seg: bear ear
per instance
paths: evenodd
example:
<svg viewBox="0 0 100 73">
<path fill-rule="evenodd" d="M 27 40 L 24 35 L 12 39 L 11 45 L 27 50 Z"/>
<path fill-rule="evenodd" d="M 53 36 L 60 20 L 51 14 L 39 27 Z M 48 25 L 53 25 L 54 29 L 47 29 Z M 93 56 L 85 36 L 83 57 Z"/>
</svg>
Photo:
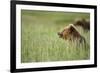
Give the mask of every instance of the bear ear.
<svg viewBox="0 0 100 73">
<path fill-rule="evenodd" d="M 74 28 L 74 25 L 73 24 L 69 24 L 69 28 L 72 29 Z"/>
<path fill-rule="evenodd" d="M 71 23 L 69 28 L 71 33 L 75 31 L 75 28 L 73 24 L 72 25 Z"/>
</svg>

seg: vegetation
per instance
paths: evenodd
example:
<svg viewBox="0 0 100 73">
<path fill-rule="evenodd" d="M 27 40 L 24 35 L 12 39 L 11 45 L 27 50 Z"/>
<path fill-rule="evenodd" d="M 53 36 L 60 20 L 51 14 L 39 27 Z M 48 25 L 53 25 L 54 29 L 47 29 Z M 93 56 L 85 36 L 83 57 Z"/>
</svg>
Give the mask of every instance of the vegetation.
<svg viewBox="0 0 100 73">
<path fill-rule="evenodd" d="M 70 23 L 74 23 L 72 22 L 77 18 L 83 18 L 90 19 L 90 17 L 89 13 L 83 13 L 61 12 L 56 12 L 44 11 L 40 11 L 22 10 L 21 13 L 21 27 L 22 25 L 21 34 L 21 61 L 22 63 L 31 62 L 39 62 L 56 61 L 60 61 L 77 60 L 85 60 L 90 58 L 90 32 L 88 31 L 84 31 L 82 28 L 78 28 L 79 32 L 85 37 L 87 44 L 86 42 L 86 46 L 83 42 L 83 44 L 76 44 L 78 43 L 77 40 L 72 42 L 66 41 L 60 38 L 59 37 L 57 34 L 58 32 Z"/>
</svg>

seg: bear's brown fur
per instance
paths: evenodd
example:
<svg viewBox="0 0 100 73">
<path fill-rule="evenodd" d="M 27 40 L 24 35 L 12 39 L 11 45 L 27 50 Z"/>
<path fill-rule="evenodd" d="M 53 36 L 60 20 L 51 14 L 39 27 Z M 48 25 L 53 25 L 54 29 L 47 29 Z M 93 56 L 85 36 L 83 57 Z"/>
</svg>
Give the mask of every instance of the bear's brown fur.
<svg viewBox="0 0 100 73">
<path fill-rule="evenodd" d="M 90 21 L 83 18 L 84 19 L 78 19 L 74 21 L 76 22 L 72 23 L 76 26 L 80 26 L 85 30 L 90 30 Z"/>
<path fill-rule="evenodd" d="M 70 24 L 64 28 L 63 30 L 64 31 L 58 32 L 59 37 L 64 39 L 67 40 L 74 41 L 75 40 L 79 40 L 80 42 L 84 41 L 85 43 L 85 38 L 80 34 L 74 26 L 73 24 Z"/>
</svg>

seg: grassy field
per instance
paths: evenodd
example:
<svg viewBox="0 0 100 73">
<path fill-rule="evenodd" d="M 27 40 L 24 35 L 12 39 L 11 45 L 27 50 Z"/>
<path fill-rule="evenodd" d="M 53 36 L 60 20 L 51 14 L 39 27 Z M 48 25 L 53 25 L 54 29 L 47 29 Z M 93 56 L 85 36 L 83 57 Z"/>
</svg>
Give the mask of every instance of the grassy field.
<svg viewBox="0 0 100 73">
<path fill-rule="evenodd" d="M 71 23 L 77 18 L 84 18 L 89 19 L 90 17 L 91 16 L 87 13 L 82 13 L 60 12 L 56 12 L 36 11 L 22 10 L 21 13 L 21 27 L 22 25 L 21 34 L 22 34 L 21 39 L 21 61 L 22 63 L 35 62 L 39 62 L 56 61 L 60 61 L 77 60 L 85 60 L 90 58 L 90 33 L 89 31 L 85 31 L 81 28 L 78 28 L 79 32 L 85 37 L 87 43 L 85 47 L 84 44 L 77 45 L 77 41 L 73 42 L 69 42 L 64 40 L 60 38 L 59 37 L 57 34 L 59 31 L 70 23 Z"/>
</svg>

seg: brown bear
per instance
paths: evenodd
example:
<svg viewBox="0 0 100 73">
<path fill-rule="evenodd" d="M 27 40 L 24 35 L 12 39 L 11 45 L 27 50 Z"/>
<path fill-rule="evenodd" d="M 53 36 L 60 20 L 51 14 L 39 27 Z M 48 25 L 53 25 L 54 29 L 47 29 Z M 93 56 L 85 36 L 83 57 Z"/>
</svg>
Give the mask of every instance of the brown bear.
<svg viewBox="0 0 100 73">
<path fill-rule="evenodd" d="M 90 21 L 83 18 L 84 19 L 78 19 L 74 21 L 76 22 L 72 23 L 76 26 L 80 26 L 85 30 L 90 30 Z"/>
<path fill-rule="evenodd" d="M 64 39 L 67 40 L 74 41 L 75 40 L 79 40 L 79 42 L 83 42 L 84 41 L 85 43 L 85 38 L 79 33 L 73 24 L 70 24 L 64 28 L 61 32 L 58 32 L 59 37 Z"/>
</svg>

